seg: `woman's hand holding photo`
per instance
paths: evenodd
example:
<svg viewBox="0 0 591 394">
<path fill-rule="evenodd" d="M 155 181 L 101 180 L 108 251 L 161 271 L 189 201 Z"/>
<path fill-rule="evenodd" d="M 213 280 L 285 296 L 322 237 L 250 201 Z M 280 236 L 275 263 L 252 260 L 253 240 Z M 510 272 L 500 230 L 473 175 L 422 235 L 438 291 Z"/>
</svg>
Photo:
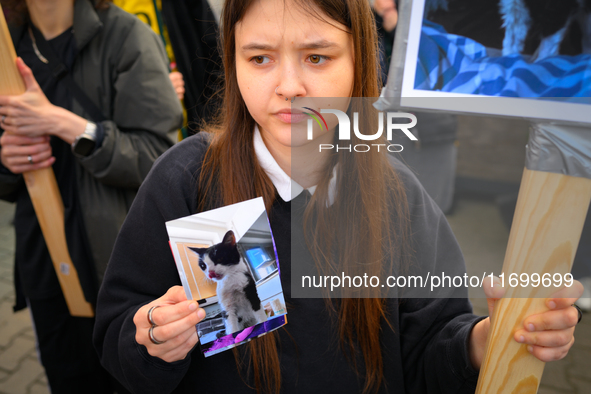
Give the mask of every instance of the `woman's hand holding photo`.
<svg viewBox="0 0 591 394">
<path fill-rule="evenodd" d="M 135 313 L 133 321 L 136 327 L 136 340 L 138 344 L 145 346 L 149 354 L 168 362 L 183 360 L 198 342 L 198 337 L 195 325 L 201 321 L 206 315 L 205 311 L 199 307 L 196 301 L 187 299 L 182 286 L 172 286 L 166 294 L 150 303 L 143 306 Z"/>
</svg>

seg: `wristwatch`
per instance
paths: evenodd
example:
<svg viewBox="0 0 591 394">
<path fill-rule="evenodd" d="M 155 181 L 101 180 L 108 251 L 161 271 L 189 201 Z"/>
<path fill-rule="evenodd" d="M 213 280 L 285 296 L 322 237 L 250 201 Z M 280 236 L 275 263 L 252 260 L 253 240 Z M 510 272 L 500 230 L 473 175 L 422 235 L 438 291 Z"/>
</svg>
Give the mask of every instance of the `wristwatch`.
<svg viewBox="0 0 591 394">
<path fill-rule="evenodd" d="M 86 157 L 90 155 L 94 150 L 96 143 L 96 134 L 97 126 L 94 122 L 88 121 L 87 122 L 84 132 L 81 135 L 77 136 L 72 144 L 72 151 L 75 156 L 80 157 Z"/>
</svg>

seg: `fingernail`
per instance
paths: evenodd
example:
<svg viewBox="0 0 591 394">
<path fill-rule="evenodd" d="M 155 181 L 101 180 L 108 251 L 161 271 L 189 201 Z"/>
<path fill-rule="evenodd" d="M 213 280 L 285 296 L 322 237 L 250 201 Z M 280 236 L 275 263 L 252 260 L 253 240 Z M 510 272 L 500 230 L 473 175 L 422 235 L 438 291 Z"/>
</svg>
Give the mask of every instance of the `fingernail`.
<svg viewBox="0 0 591 394">
<path fill-rule="evenodd" d="M 550 301 L 548 304 L 548 307 L 551 309 L 555 309 L 556 307 L 556 303 L 554 301 Z"/>
<path fill-rule="evenodd" d="M 524 336 L 520 336 L 518 339 L 519 344 L 520 343 L 523 343 L 525 340 Z"/>
<path fill-rule="evenodd" d="M 534 325 L 530 323 L 530 324 L 527 325 L 528 332 L 529 331 L 533 331 L 535 330 L 535 326 Z"/>
<path fill-rule="evenodd" d="M 204 309 L 200 309 L 197 313 L 198 317 L 201 319 L 205 318 L 206 314 Z"/>
<path fill-rule="evenodd" d="M 189 309 L 192 311 L 195 311 L 197 308 L 197 304 L 195 302 L 191 302 L 189 305 Z"/>
<path fill-rule="evenodd" d="M 527 347 L 528 352 L 532 353 L 533 351 L 533 346 L 530 345 L 528 346 Z"/>
</svg>

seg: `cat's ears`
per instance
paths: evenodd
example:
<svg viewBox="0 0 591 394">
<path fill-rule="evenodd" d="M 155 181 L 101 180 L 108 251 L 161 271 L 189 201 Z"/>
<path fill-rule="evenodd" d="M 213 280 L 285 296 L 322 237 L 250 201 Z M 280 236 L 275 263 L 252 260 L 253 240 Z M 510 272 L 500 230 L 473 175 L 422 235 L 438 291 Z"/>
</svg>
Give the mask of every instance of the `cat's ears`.
<svg viewBox="0 0 591 394">
<path fill-rule="evenodd" d="M 229 230 L 224 236 L 222 243 L 225 244 L 229 245 L 233 247 L 236 243 L 236 239 L 234 234 L 232 230 Z"/>
<path fill-rule="evenodd" d="M 192 247 L 188 247 L 188 249 L 189 249 L 193 252 L 200 256 L 204 254 L 207 249 L 208 248 L 200 248 Z"/>
<path fill-rule="evenodd" d="M 236 243 L 236 239 L 234 234 L 232 230 L 229 230 L 224 236 L 222 243 L 223 244 L 230 245 L 228 246 L 234 247 Z M 208 248 L 207 248 L 188 247 L 191 251 L 201 256 L 206 252 Z"/>
</svg>

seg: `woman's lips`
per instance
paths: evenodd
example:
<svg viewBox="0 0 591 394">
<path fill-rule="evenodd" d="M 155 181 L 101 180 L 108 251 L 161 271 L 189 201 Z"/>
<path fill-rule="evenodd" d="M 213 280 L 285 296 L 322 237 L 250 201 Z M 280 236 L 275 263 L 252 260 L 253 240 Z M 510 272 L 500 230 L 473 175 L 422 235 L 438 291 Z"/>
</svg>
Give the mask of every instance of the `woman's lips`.
<svg viewBox="0 0 591 394">
<path fill-rule="evenodd" d="M 282 122 L 287 123 L 298 123 L 305 119 L 307 115 L 303 113 L 287 112 L 280 112 L 276 113 L 276 115 Z"/>
</svg>

